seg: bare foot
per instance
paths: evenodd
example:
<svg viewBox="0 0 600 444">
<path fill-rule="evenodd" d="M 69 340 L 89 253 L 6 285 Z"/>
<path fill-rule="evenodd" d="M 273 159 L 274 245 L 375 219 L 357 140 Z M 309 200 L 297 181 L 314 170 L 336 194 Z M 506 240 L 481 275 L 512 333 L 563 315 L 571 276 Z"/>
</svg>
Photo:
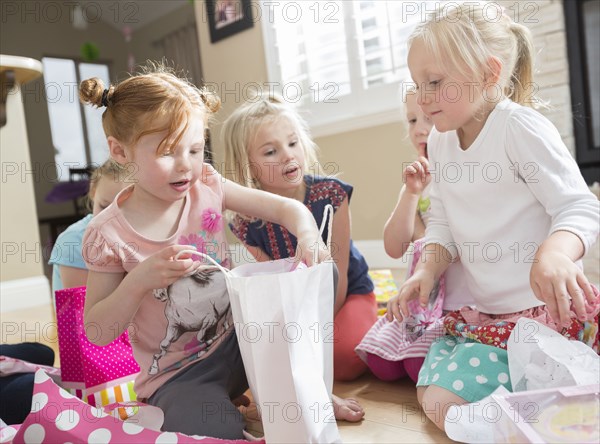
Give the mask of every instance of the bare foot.
<svg viewBox="0 0 600 444">
<path fill-rule="evenodd" d="M 348 398 L 344 399 L 332 394 L 332 400 L 334 408 L 335 416 L 336 420 L 344 420 L 350 422 L 358 422 L 362 420 L 365 414 L 364 410 L 356 400 L 352 398 Z"/>
</svg>

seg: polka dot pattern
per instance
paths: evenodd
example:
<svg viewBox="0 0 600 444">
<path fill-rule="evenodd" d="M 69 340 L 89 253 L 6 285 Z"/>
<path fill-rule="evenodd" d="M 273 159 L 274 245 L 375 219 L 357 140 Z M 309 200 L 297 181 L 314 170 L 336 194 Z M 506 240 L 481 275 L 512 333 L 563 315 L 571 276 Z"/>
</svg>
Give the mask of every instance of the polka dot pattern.
<svg viewBox="0 0 600 444">
<path fill-rule="evenodd" d="M 417 386 L 424 386 L 431 384 L 447 389 L 471 402 L 477 401 L 492 393 L 500 385 L 504 385 L 507 389 L 512 390 L 509 376 L 507 352 L 502 349 L 488 345 L 478 343 L 467 339 L 463 341 L 459 339 L 455 341 L 446 336 L 433 343 L 419 374 L 419 380 Z"/>
<path fill-rule="evenodd" d="M 61 290 L 56 292 L 57 320 L 57 325 L 59 344 L 59 352 L 61 359 L 61 377 L 64 382 L 83 382 L 87 388 L 96 386 L 131 375 L 138 373 L 141 369 L 133 357 L 131 345 L 126 331 L 107 346 L 101 347 L 92 343 L 87 339 L 86 330 L 83 324 L 83 312 L 85 300 L 85 287 L 80 287 Z M 96 327 L 92 326 L 87 329 L 87 334 L 93 336 L 99 334 Z"/>
<path fill-rule="evenodd" d="M 0 444 L 8 443 L 12 443 L 15 436 L 20 427 L 20 425 L 12 425 L 0 428 Z"/>
<path fill-rule="evenodd" d="M 469 360 L 469 364 L 473 367 L 478 367 L 480 364 L 480 360 L 478 358 L 474 357 Z"/>
<path fill-rule="evenodd" d="M 29 415 L 21 426 L 4 427 L 0 431 L 0 443 L 21 442 L 32 444 L 51 442 L 76 443 L 100 443 L 104 444 L 130 442 L 157 443 L 178 443 L 189 444 L 193 443 L 212 444 L 236 444 L 249 443 L 244 440 L 225 440 L 196 436 L 190 436 L 178 433 L 168 432 L 160 432 L 139 426 L 135 424 L 122 422 L 79 400 L 62 394 L 63 390 L 56 385 L 43 371 L 36 372 L 33 400 L 37 402 L 37 410 Z M 258 443 L 266 444 L 264 440 Z"/>
<path fill-rule="evenodd" d="M 32 397 L 32 403 L 31 412 L 35 413 L 42 409 L 47 404 L 48 400 L 48 396 L 44 393 L 38 393 Z"/>
</svg>

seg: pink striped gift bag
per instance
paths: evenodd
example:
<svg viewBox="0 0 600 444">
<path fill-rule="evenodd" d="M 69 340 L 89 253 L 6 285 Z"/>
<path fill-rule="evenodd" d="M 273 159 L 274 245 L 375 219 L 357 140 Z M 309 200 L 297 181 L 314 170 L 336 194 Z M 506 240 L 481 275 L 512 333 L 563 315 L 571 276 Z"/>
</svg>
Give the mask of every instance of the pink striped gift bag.
<svg viewBox="0 0 600 444">
<path fill-rule="evenodd" d="M 107 346 L 98 346 L 90 342 L 87 337 L 83 322 L 86 287 L 79 287 L 55 291 L 56 303 L 57 327 L 62 380 L 62 386 L 77 396 L 93 406 L 102 406 L 118 402 L 135 401 L 136 397 L 133 387 L 133 382 L 140 369 L 133 356 L 132 350 L 127 331 L 123 333 Z"/>
</svg>

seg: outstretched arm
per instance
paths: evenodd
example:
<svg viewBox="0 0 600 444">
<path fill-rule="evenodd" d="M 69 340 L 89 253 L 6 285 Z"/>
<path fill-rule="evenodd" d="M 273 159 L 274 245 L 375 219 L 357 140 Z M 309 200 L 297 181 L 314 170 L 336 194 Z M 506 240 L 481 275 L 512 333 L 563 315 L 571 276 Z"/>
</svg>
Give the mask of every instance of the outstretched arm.
<svg viewBox="0 0 600 444">
<path fill-rule="evenodd" d="M 301 202 L 274 194 L 244 187 L 226 179 L 224 183 L 226 208 L 232 211 L 272 222 L 283 226 L 296 236 L 298 243 L 296 255 L 298 260 L 302 260 L 309 265 L 320 262 L 330 256 L 320 237 L 318 228 L 312 214 Z"/>
</svg>

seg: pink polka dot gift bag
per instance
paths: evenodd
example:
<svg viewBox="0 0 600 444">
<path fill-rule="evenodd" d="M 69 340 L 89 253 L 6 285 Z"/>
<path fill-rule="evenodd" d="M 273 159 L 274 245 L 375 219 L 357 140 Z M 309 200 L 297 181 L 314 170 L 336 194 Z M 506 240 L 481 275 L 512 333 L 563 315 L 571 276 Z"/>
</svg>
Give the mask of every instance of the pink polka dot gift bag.
<svg viewBox="0 0 600 444">
<path fill-rule="evenodd" d="M 133 356 L 131 345 L 126 331 L 109 344 L 105 346 L 98 346 L 90 342 L 87 337 L 83 322 L 86 287 L 80 287 L 60 290 L 55 292 L 56 302 L 57 328 L 62 381 L 62 386 L 93 406 L 101 406 L 116 402 L 137 400 L 133 389 L 133 382 L 140 369 Z M 93 328 L 87 333 L 94 335 Z"/>
<path fill-rule="evenodd" d="M 235 444 L 248 443 L 243 440 L 226 440 L 159 431 L 162 421 L 159 415 L 150 414 L 143 417 L 137 417 L 147 408 L 151 413 L 155 407 L 133 402 L 139 413 L 123 421 L 112 415 L 104 408 L 93 407 L 58 387 L 43 370 L 36 371 L 31 412 L 20 427 L 6 427 L 4 437 L 6 441 L 14 444 L 53 443 L 184 443 L 219 444 Z"/>
</svg>

